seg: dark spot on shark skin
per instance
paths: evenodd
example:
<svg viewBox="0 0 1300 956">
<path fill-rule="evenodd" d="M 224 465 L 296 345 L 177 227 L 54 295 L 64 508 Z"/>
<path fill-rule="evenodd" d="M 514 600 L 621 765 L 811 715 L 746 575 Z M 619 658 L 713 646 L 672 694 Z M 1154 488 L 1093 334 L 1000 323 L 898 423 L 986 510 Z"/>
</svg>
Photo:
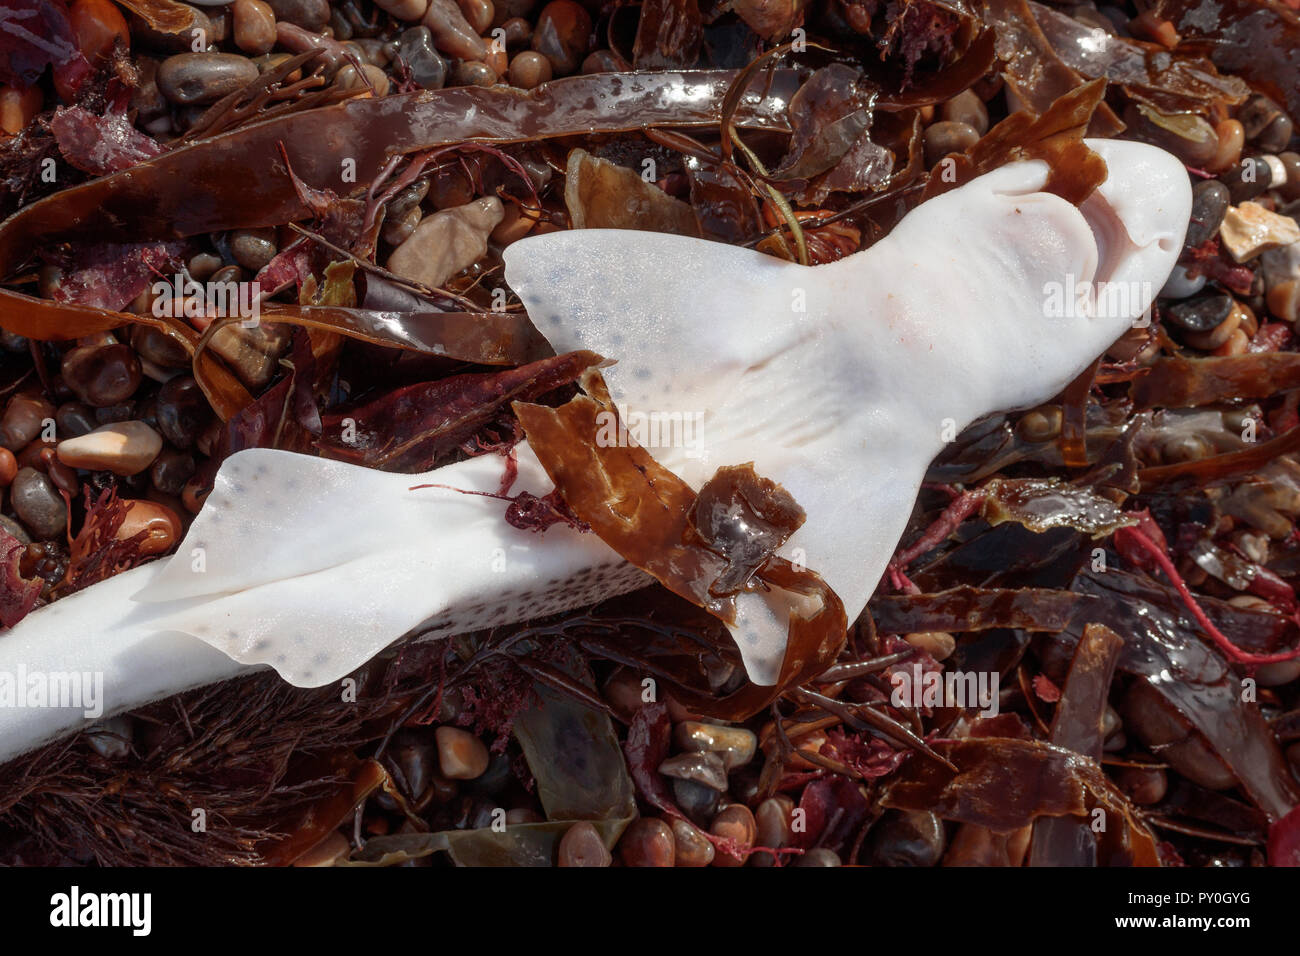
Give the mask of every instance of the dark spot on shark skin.
<svg viewBox="0 0 1300 956">
<path fill-rule="evenodd" d="M 271 642 L 266 639 L 261 639 L 252 644 L 252 651 L 261 652 L 267 650 L 271 646 Z"/>
<path fill-rule="evenodd" d="M 322 666 L 326 664 L 330 656 L 322 652 L 313 656 L 312 663 L 317 666 Z"/>
<path fill-rule="evenodd" d="M 633 374 L 636 379 L 643 381 L 650 379 L 653 373 L 649 367 L 641 366 L 634 369 Z"/>
<path fill-rule="evenodd" d="M 282 654 L 277 654 L 274 660 L 274 663 L 283 665 L 287 659 L 286 655 Z"/>
</svg>

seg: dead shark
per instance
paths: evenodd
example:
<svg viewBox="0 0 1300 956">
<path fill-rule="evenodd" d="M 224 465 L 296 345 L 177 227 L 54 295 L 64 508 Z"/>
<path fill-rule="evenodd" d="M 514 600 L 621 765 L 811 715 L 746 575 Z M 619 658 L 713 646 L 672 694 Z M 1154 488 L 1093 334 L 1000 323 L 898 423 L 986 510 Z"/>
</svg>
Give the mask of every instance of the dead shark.
<svg viewBox="0 0 1300 956">
<path fill-rule="evenodd" d="M 811 269 L 738 247 L 663 234 L 606 230 L 569 231 L 520 240 L 505 252 L 506 278 L 557 352 L 584 348 L 618 360 L 604 372 L 612 395 L 629 420 L 639 411 L 694 423 L 689 438 L 647 450 L 696 488 L 721 465 L 753 461 L 757 472 L 786 486 L 808 515 L 779 553 L 819 572 L 841 597 L 850 621 L 864 608 L 898 543 L 928 463 L 963 426 L 987 413 L 1035 405 L 1051 399 L 1145 313 L 1179 257 L 1192 205 L 1187 174 L 1176 158 L 1154 147 L 1121 141 L 1088 141 L 1108 163 L 1108 178 L 1080 208 L 1043 190 L 1049 170 L 1043 161 L 1013 163 L 923 203 L 871 249 Z M 497 492 L 505 466 L 500 456 L 482 456 L 419 475 L 392 474 L 283 451 L 254 448 L 223 462 L 212 493 L 173 556 L 118 576 L 38 610 L 0 637 L 0 672 L 102 674 L 104 716 L 267 666 L 298 687 L 336 682 L 399 638 L 430 639 L 559 613 L 644 586 L 652 581 L 594 536 L 556 525 L 538 536 L 505 523 L 505 502 L 460 491 Z M 745 595 L 732 630 L 752 681 L 772 684 L 783 657 L 788 621 L 759 595 Z M 83 709 L 0 707 L 0 762 L 87 725 Z M 553 487 L 527 443 L 517 446 L 518 476 L 510 492 L 548 493 Z"/>
</svg>

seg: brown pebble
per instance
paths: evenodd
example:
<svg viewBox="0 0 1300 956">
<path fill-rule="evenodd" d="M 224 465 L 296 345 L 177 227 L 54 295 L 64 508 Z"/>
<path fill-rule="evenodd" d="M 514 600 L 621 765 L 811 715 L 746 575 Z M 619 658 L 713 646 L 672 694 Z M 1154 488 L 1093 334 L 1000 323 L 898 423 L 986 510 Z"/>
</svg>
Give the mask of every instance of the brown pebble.
<svg viewBox="0 0 1300 956">
<path fill-rule="evenodd" d="M 435 732 L 441 771 L 444 776 L 453 780 L 473 780 L 482 775 L 487 769 L 490 757 L 487 747 L 477 736 L 463 729 L 449 726 L 440 726 Z"/>
<path fill-rule="evenodd" d="M 36 539 L 50 539 L 62 534 L 67 525 L 67 510 L 64 502 L 52 483 L 44 474 L 30 467 L 23 467 L 18 470 L 10 487 L 10 494 L 12 505 L 18 517 Z"/>
<path fill-rule="evenodd" d="M 99 408 L 111 406 L 125 401 L 131 397 L 141 382 L 142 372 L 139 360 L 129 345 L 114 344 L 98 347 L 77 347 L 64 354 L 61 369 L 65 383 L 79 399 L 89 405 Z"/>
<path fill-rule="evenodd" d="M 139 553 L 145 555 L 159 554 L 168 551 L 182 534 L 183 526 L 180 517 L 170 508 L 158 502 L 139 499 L 125 501 L 125 517 L 114 537 L 119 540 L 126 540 L 144 531 L 146 535 L 139 546 Z"/>
<path fill-rule="evenodd" d="M 753 846 L 756 835 L 756 823 L 753 813 L 744 804 L 731 804 L 719 812 L 710 825 L 710 832 L 719 837 L 733 841 L 742 852 L 738 858 L 719 847 L 712 865 L 719 867 L 742 867 L 750 855 L 749 848 Z"/>
<path fill-rule="evenodd" d="M 561 839 L 558 852 L 558 867 L 609 867 L 612 862 L 612 855 L 604 843 L 594 825 L 586 821 L 580 821 L 570 826 Z"/>
<path fill-rule="evenodd" d="M 159 89 L 171 102 L 183 105 L 206 105 L 242 88 L 258 76 L 257 67 L 247 58 L 235 53 L 180 53 L 167 59 L 158 67 L 157 80 Z"/>
<path fill-rule="evenodd" d="M 979 141 L 979 134 L 974 127 L 966 123 L 945 120 L 931 124 L 924 132 L 924 142 L 926 161 L 928 165 L 933 166 L 950 153 L 960 153 Z"/>
<path fill-rule="evenodd" d="M 1240 159 L 1245 140 L 1245 134 L 1241 123 L 1234 119 L 1228 119 L 1216 124 L 1217 149 L 1214 155 L 1205 166 L 1206 171 L 1217 174 L 1237 164 Z"/>
<path fill-rule="evenodd" d="M 54 407 L 37 393 L 20 393 L 11 397 L 0 419 L 0 445 L 12 451 L 18 451 L 30 443 L 41 433 L 46 421 L 53 418 L 55 413 Z"/>
<path fill-rule="evenodd" d="M 630 824 L 619 841 L 618 850 L 621 861 L 628 867 L 671 867 L 675 865 L 675 841 L 672 831 L 663 820 L 655 818 L 639 818 Z"/>
<path fill-rule="evenodd" d="M 674 819 L 671 824 L 675 847 L 675 866 L 689 868 L 707 867 L 714 860 L 715 852 L 713 845 L 709 841 L 702 830 L 686 820 Z"/>
<path fill-rule="evenodd" d="M 137 474 L 150 466 L 162 449 L 162 437 L 153 428 L 141 421 L 124 421 L 105 425 L 83 436 L 60 441 L 57 447 L 58 460 L 71 467 L 92 470 L 106 470 L 125 476 Z"/>
<path fill-rule="evenodd" d="M 450 85 L 455 86 L 466 86 L 489 87 L 495 85 L 499 78 L 495 70 L 484 61 L 461 60 L 455 63 L 451 72 Z"/>
<path fill-rule="evenodd" d="M 492 0 L 457 0 L 460 11 L 471 28 L 478 34 L 482 35 L 487 33 L 491 26 L 495 15 L 495 8 Z"/>
<path fill-rule="evenodd" d="M 432 0 L 421 22 L 432 32 L 435 48 L 453 57 L 476 61 L 482 60 L 487 52 L 487 45 L 466 20 L 454 0 Z"/>
<path fill-rule="evenodd" d="M 8 86 L 0 86 L 0 133 L 16 134 L 25 128 L 41 111 L 44 99 L 43 93 L 39 85 L 34 85 L 25 90 L 21 90 Z"/>
<path fill-rule="evenodd" d="M 989 116 L 987 108 L 984 103 L 973 90 L 965 90 L 945 102 L 940 109 L 941 120 L 961 123 L 970 126 L 981 136 L 989 130 Z"/>
<path fill-rule="evenodd" d="M 537 52 L 529 50 L 517 53 L 509 65 L 509 79 L 512 85 L 525 89 L 531 89 L 552 78 L 552 67 L 548 58 Z"/>
<path fill-rule="evenodd" d="M 270 52 L 276 41 L 276 20 L 272 8 L 262 0 L 236 0 L 233 6 L 233 31 L 235 44 L 246 54 L 259 55 Z"/>
<path fill-rule="evenodd" d="M 591 17 L 581 5 L 573 0 L 551 0 L 542 10 L 536 23 L 531 43 L 532 49 L 546 56 L 551 63 L 555 76 L 566 76 L 576 71 L 588 52 L 592 23 Z"/>
<path fill-rule="evenodd" d="M 12 451 L 6 448 L 0 448 L 0 487 L 8 487 L 12 482 L 18 470 L 18 466 Z"/>
</svg>

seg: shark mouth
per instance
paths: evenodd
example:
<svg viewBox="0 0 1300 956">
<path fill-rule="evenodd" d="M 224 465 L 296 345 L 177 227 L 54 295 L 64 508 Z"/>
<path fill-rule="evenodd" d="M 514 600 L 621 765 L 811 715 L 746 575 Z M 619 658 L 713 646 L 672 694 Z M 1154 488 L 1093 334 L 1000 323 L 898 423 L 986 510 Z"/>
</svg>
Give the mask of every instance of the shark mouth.
<svg viewBox="0 0 1300 956">
<path fill-rule="evenodd" d="M 506 250 L 507 278 L 557 352 L 586 349 L 618 360 L 604 376 L 623 413 L 666 413 L 697 424 L 690 438 L 647 450 L 696 489 L 721 465 L 746 462 L 790 491 L 809 517 L 778 553 L 818 571 L 840 597 L 851 621 L 862 611 L 898 543 L 925 469 L 944 444 L 943 434 L 988 413 L 1040 403 L 1055 395 L 1143 313 L 1173 267 L 1190 212 L 1190 190 L 1181 163 L 1152 146 L 1093 140 L 1111 175 L 1081 210 L 1041 190 L 1047 171 L 1041 161 L 1009 165 L 919 206 L 876 246 L 828 265 L 806 268 L 742 248 L 654 233 L 581 229 L 521 240 Z M 483 456 L 420 475 L 391 474 L 282 451 L 254 449 L 226 459 L 206 503 L 174 556 L 112 578 L 39 610 L 0 638 L 0 668 L 103 673 L 104 696 L 95 715 L 55 708 L 0 710 L 0 762 L 91 721 L 260 667 L 272 667 L 291 684 L 307 687 L 336 682 L 401 637 L 435 638 L 570 610 L 651 583 L 595 536 L 558 525 L 539 535 L 508 526 L 503 501 L 460 492 L 497 492 L 505 469 L 500 456 Z M 771 684 L 783 658 L 788 623 L 781 608 L 747 594 L 732 630 L 751 681 Z M 1122 313 L 1086 308 L 1055 314 L 1045 289 L 1070 282 L 1138 284 Z M 523 443 L 512 491 L 545 495 L 553 487 L 533 452 Z"/>
</svg>

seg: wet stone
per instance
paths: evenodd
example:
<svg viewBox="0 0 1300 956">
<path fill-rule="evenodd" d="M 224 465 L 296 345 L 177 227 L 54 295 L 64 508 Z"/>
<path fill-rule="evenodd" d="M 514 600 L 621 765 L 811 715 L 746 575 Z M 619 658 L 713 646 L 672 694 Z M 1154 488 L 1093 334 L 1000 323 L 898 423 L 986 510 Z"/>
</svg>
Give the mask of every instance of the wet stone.
<svg viewBox="0 0 1300 956">
<path fill-rule="evenodd" d="M 670 757 L 660 764 L 658 772 L 666 776 L 680 780 L 688 780 L 717 791 L 725 791 L 727 787 L 727 776 L 722 758 L 718 754 L 703 752 L 692 752 Z"/>
<path fill-rule="evenodd" d="M 1216 235 L 1231 202 L 1229 190 L 1224 184 L 1215 180 L 1205 180 L 1193 187 L 1193 199 L 1191 216 L 1185 242 L 1188 247 L 1197 247 Z"/>
<path fill-rule="evenodd" d="M 466 785 L 465 792 L 479 795 L 496 795 L 503 791 L 509 784 L 512 778 L 511 763 L 510 758 L 504 754 L 491 754 L 487 769 L 478 777 Z"/>
<path fill-rule="evenodd" d="M 85 435 L 60 441 L 57 447 L 58 460 L 70 467 L 91 470 L 106 470 L 122 476 L 134 475 L 148 468 L 161 451 L 163 438 L 153 429 L 141 421 L 125 421 L 102 426 Z"/>
<path fill-rule="evenodd" d="M 672 867 L 675 863 L 675 841 L 672 831 L 663 820 L 652 818 L 639 818 L 630 824 L 619 841 L 617 849 L 621 860 L 627 867 Z"/>
<path fill-rule="evenodd" d="M 16 452 L 31 442 L 41 433 L 44 421 L 53 416 L 54 410 L 53 406 L 38 395 L 23 393 L 14 396 L 10 399 L 0 420 L 0 446 Z"/>
<path fill-rule="evenodd" d="M 684 750 L 715 753 L 720 755 L 728 771 L 747 764 L 753 759 L 757 745 L 757 738 L 753 732 L 743 728 L 731 727 L 688 720 L 678 724 L 675 729 L 675 738 L 678 746 Z"/>
<path fill-rule="evenodd" d="M 932 165 L 951 153 L 963 152 L 979 140 L 979 133 L 974 127 L 964 122 L 941 121 L 929 125 L 924 134 L 924 145 L 927 164 Z"/>
<path fill-rule="evenodd" d="M 784 795 L 764 799 L 759 805 L 755 813 L 756 831 L 756 845 L 773 849 L 780 849 L 787 845 L 791 836 L 791 822 L 794 805 L 791 798 Z M 751 865 L 760 866 L 773 866 L 776 861 L 775 854 L 756 852 L 750 860 Z"/>
<path fill-rule="evenodd" d="M 1163 310 L 1163 316 L 1174 325 L 1187 331 L 1199 333 L 1211 331 L 1223 323 L 1232 311 L 1234 300 L 1229 294 L 1213 294 L 1192 299 L 1188 299 L 1170 304 Z"/>
<path fill-rule="evenodd" d="M 1220 176 L 1220 181 L 1227 187 L 1232 205 L 1257 198 L 1269 189 L 1272 181 L 1272 173 L 1268 163 L 1260 157 L 1248 157 L 1233 165 Z"/>
<path fill-rule="evenodd" d="M 157 77 L 158 88 L 171 102 L 183 105 L 210 104 L 239 89 L 258 77 L 258 70 L 251 60 L 234 53 L 182 53 L 170 57 L 159 66 Z"/>
<path fill-rule="evenodd" d="M 147 556 L 167 552 L 179 538 L 183 529 L 180 518 L 173 510 L 158 502 L 143 500 L 130 500 L 126 506 L 125 518 L 114 536 L 119 540 L 127 540 L 143 532 L 145 536 L 139 546 L 139 553 Z"/>
<path fill-rule="evenodd" d="M 442 726 L 435 731 L 441 771 L 444 776 L 453 780 L 473 780 L 479 777 L 487 770 L 490 759 L 487 747 L 478 737 L 461 728 Z"/>
<path fill-rule="evenodd" d="M 592 23 L 591 17 L 584 8 L 573 0 L 553 0 L 542 9 L 536 24 L 531 43 L 532 49 L 549 59 L 555 75 L 564 76 L 576 71 L 588 52 Z"/>
<path fill-rule="evenodd" d="M 446 60 L 434 49 L 433 35 L 426 26 L 416 26 L 401 32 L 397 42 L 397 56 L 409 69 L 413 80 L 424 89 L 441 89 L 445 84 L 448 71 Z"/>
<path fill-rule="evenodd" d="M 922 811 L 894 811 L 890 810 L 873 828 L 868 838 L 868 855 L 872 865 L 894 867 L 933 867 L 942 859 L 946 841 L 943 823 L 935 814 Z"/>
<path fill-rule="evenodd" d="M 456 62 L 452 70 L 451 85 L 456 86 L 468 86 L 489 87 L 495 85 L 499 78 L 495 70 L 485 62 L 468 60 L 461 60 Z"/>
<path fill-rule="evenodd" d="M 196 473 L 196 463 L 194 457 L 189 453 L 173 448 L 167 448 L 160 453 L 150 468 L 150 480 L 156 490 L 171 495 L 180 495 L 187 481 Z"/>
<path fill-rule="evenodd" d="M 754 845 L 756 834 L 756 823 L 753 813 L 744 804 L 733 804 L 718 812 L 710 826 L 710 832 L 719 837 L 733 841 L 740 852 L 739 857 L 719 849 L 716 854 L 713 865 L 719 867 L 736 867 L 744 865 L 749 855 L 748 849 Z"/>
<path fill-rule="evenodd" d="M 66 506 L 52 482 L 44 474 L 30 467 L 25 467 L 18 470 L 10 489 L 11 502 L 18 517 L 34 538 L 39 539 L 55 538 L 65 530 L 67 518 Z"/>
<path fill-rule="evenodd" d="M 319 33 L 329 21 L 330 11 L 328 0 L 267 0 L 277 20 L 294 24 L 315 33 Z"/>
<path fill-rule="evenodd" d="M 698 823 L 704 824 L 715 814 L 722 794 L 719 790 L 689 780 L 673 779 L 672 786 L 675 803 L 686 816 Z"/>
<path fill-rule="evenodd" d="M 77 347 L 65 354 L 62 364 L 62 375 L 67 386 L 86 404 L 97 407 L 106 407 L 125 401 L 131 397 L 141 382 L 142 372 L 139 359 L 128 345 L 116 344 L 99 347 Z"/>
<path fill-rule="evenodd" d="M 242 52 L 252 55 L 259 55 L 267 53 L 273 48 L 276 37 L 276 20 L 272 7 L 261 0 L 236 0 L 232 8 L 234 41 Z"/>
<path fill-rule="evenodd" d="M 421 22 L 431 31 L 434 44 L 438 50 L 453 57 L 469 60 L 480 60 L 488 54 L 487 46 L 466 20 L 454 0 L 432 0 Z"/>
<path fill-rule="evenodd" d="M 689 868 L 708 867 L 712 862 L 716 853 L 713 846 L 701 830 L 690 822 L 675 818 L 670 825 L 675 843 L 675 866 Z"/>
<path fill-rule="evenodd" d="M 237 230 L 231 233 L 230 240 L 231 253 L 238 264 L 254 273 L 258 272 L 272 260 L 278 251 L 274 229 L 256 229 L 254 230 Z M 230 281 L 214 275 L 213 282 Z"/>
<path fill-rule="evenodd" d="M 609 867 L 612 862 L 612 856 L 592 823 L 581 820 L 569 827 L 560 841 L 557 862 L 559 867 Z"/>
<path fill-rule="evenodd" d="M 508 74 L 511 84 L 522 89 L 531 89 L 551 79 L 553 72 L 550 61 L 544 55 L 527 49 L 517 54 L 510 62 Z"/>
<path fill-rule="evenodd" d="M 31 537 L 23 526 L 13 519 L 5 515 L 0 515 L 0 529 L 17 539 L 21 544 L 26 545 L 31 543 Z"/>
<path fill-rule="evenodd" d="M 199 431 L 209 419 L 210 409 L 196 381 L 191 376 L 178 376 L 163 384 L 157 394 L 157 413 L 158 428 L 170 443 L 180 449 L 185 450 L 193 447 Z"/>
</svg>

